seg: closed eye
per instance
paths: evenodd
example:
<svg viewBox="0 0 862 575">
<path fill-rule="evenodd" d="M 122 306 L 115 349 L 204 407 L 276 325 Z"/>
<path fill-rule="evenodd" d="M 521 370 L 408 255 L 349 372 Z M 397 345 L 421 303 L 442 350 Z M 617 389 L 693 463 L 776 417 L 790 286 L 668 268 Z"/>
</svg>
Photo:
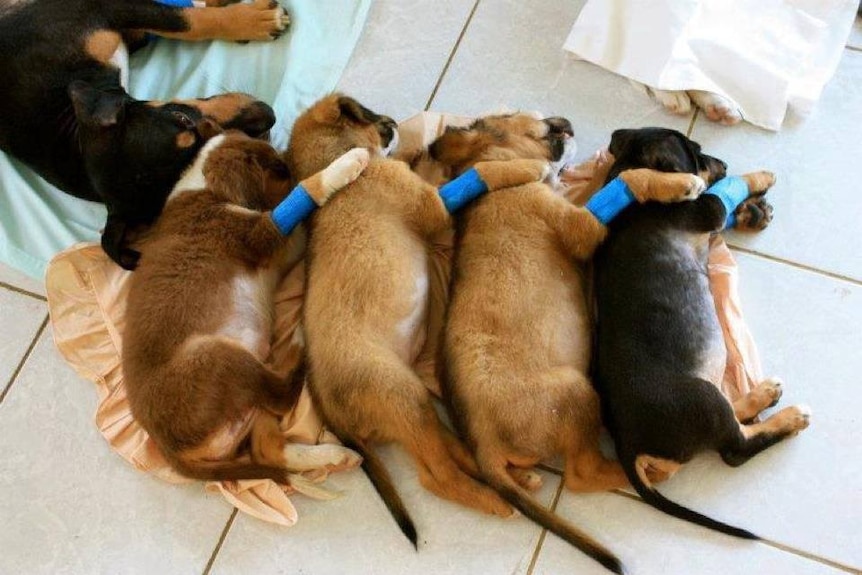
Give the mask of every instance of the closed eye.
<svg viewBox="0 0 862 575">
<path fill-rule="evenodd" d="M 194 121 L 190 118 L 185 113 L 177 111 L 173 111 L 172 113 L 174 117 L 178 120 L 179 124 L 186 129 L 194 129 L 195 125 Z"/>
</svg>

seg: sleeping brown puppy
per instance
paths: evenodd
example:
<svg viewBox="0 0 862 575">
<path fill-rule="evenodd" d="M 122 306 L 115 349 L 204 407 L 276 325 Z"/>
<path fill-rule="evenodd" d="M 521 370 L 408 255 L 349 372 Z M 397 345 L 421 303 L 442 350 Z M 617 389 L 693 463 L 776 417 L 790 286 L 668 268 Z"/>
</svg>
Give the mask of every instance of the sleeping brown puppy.
<svg viewBox="0 0 862 575">
<path fill-rule="evenodd" d="M 301 228 L 284 237 L 268 213 L 289 191 L 292 183 L 287 167 L 271 145 L 238 133 L 214 135 L 176 185 L 143 251 L 138 271 L 132 276 L 123 342 L 122 364 L 132 413 L 151 436 L 173 467 L 184 476 L 205 480 L 271 479 L 289 484 L 290 472 L 325 467 L 332 469 L 358 465 L 360 457 L 341 445 L 287 445 L 279 429 L 279 416 L 291 408 L 301 388 L 301 372 L 287 378 L 265 366 L 270 344 L 274 289 L 281 275 L 302 257 L 306 239 Z M 316 204 L 323 204 L 334 190 L 356 177 L 368 159 L 365 150 L 354 150 L 302 184 Z M 239 453 L 250 439 L 250 454 Z"/>
<path fill-rule="evenodd" d="M 620 466 L 605 459 L 599 451 L 600 404 L 586 375 L 591 346 L 591 327 L 585 294 L 583 264 L 606 235 L 605 226 L 590 212 L 569 203 L 543 183 L 531 183 L 485 196 L 461 212 L 444 348 L 445 374 L 443 385 L 455 422 L 475 453 L 481 476 L 522 513 L 559 535 L 615 572 L 622 567 L 609 551 L 531 499 L 525 488 L 538 488 L 539 477 L 527 469 L 558 454 L 565 457 L 565 486 L 574 491 L 605 490 L 629 484 Z M 517 153 L 535 145 L 556 162 L 573 154 L 574 142 L 570 123 L 560 118 L 541 120 L 522 114 L 485 118 L 466 129 L 450 130 L 430 147 L 430 155 L 458 174 L 479 159 Z M 621 175 L 638 200 L 673 201 L 691 199 L 706 186 L 697 176 L 637 170 Z"/>
<path fill-rule="evenodd" d="M 370 448 L 371 443 L 398 441 L 417 462 L 421 484 L 437 495 L 498 516 L 511 516 L 513 509 L 492 490 L 467 475 L 476 468 L 465 447 L 439 422 L 429 393 L 411 366 L 422 344 L 428 285 L 428 239 L 450 225 L 450 216 L 436 188 L 412 172 L 406 163 L 382 157 L 379 153 L 394 139 L 394 122 L 367 109 L 351 98 L 335 94 L 316 103 L 295 122 L 287 155 L 291 170 L 299 178 L 315 172 L 352 147 L 365 147 L 374 153 L 364 173 L 313 216 L 308 249 L 308 266 L 303 323 L 306 333 L 310 391 L 329 429 L 364 456 L 364 468 L 406 536 L 416 545 L 416 530 L 385 468 Z M 547 170 L 547 161 L 520 160 L 512 162 L 489 162 L 477 168 L 490 189 L 541 179 Z"/>
</svg>

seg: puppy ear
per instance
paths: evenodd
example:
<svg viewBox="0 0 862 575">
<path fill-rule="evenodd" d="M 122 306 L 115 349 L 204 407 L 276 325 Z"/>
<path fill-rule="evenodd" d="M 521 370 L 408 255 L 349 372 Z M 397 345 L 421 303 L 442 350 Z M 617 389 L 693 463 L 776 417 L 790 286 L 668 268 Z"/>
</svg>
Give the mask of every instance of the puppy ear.
<svg viewBox="0 0 862 575">
<path fill-rule="evenodd" d="M 126 96 L 122 94 L 104 92 L 95 88 L 84 81 L 73 81 L 68 88 L 68 93 L 72 101 L 75 114 L 77 119 L 81 124 L 105 128 L 117 125 L 123 118 Z"/>
<path fill-rule="evenodd" d="M 609 152 L 615 157 L 621 157 L 630 143 L 635 131 L 630 129 L 619 129 L 612 132 L 611 141 L 608 148 Z"/>
<path fill-rule="evenodd" d="M 378 116 L 363 106 L 354 99 L 346 96 L 341 96 L 338 100 L 339 109 L 342 117 L 362 125 L 367 125 L 372 123 L 376 120 Z"/>
<path fill-rule="evenodd" d="M 204 141 L 208 141 L 208 140 L 224 131 L 220 125 L 215 120 L 205 117 L 196 123 L 195 128 L 198 133 Z"/>
</svg>

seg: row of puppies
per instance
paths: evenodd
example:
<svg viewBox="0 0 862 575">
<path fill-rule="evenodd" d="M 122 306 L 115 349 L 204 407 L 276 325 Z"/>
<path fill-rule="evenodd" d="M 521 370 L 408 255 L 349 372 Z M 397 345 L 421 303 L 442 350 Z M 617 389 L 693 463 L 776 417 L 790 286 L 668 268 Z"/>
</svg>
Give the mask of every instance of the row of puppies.
<svg viewBox="0 0 862 575">
<path fill-rule="evenodd" d="M 417 460 L 423 485 L 440 495 L 498 515 L 511 515 L 510 503 L 616 571 L 621 568 L 614 555 L 528 499 L 518 483 L 535 487 L 535 475 L 521 470 L 556 452 L 567 455 L 566 485 L 574 489 L 607 489 L 626 481 L 618 466 L 601 458 L 596 441 L 599 424 L 597 400 L 585 377 L 589 329 L 579 273 L 569 258 L 587 258 L 606 232 L 590 215 L 560 200 L 545 186 L 534 184 L 489 195 L 464 217 L 445 352 L 450 373 L 446 388 L 470 451 L 438 421 L 426 391 L 408 365 L 416 353 L 427 299 L 426 241 L 450 222 L 436 191 L 400 163 L 374 157 L 366 173 L 313 219 L 305 313 L 311 390 L 326 421 L 341 439 L 364 454 L 366 469 L 404 531 L 416 543 L 415 529 L 383 466 L 369 449 L 369 442 L 400 440 Z M 284 410 L 283 396 L 274 401 L 265 394 L 233 394 L 237 367 L 250 357 L 258 372 L 263 354 L 263 302 L 248 302 L 249 280 L 221 271 L 218 276 L 232 278 L 219 297 L 234 297 L 234 311 L 246 309 L 246 324 L 209 318 L 165 345 L 163 363 L 183 374 L 197 369 L 196 383 L 154 385 L 165 373 L 131 377 L 150 390 L 150 416 L 164 412 L 160 423 L 169 438 L 180 430 L 187 440 L 169 447 L 209 469 L 233 470 L 211 478 L 225 478 L 239 470 L 235 444 L 213 454 L 212 447 L 224 433 L 224 425 L 249 428 L 251 456 L 242 462 L 246 473 L 261 473 L 252 467 L 268 461 L 271 477 L 283 480 L 286 467 L 298 470 L 277 432 L 277 419 L 260 413 Z M 382 149 L 392 139 L 394 122 L 336 95 L 317 104 L 297 122 L 286 157 L 295 178 L 310 176 L 352 147 Z M 513 141 L 532 142 L 539 158 L 560 159 L 572 130 L 566 121 L 543 121 L 513 115 L 502 130 L 488 126 L 485 141 L 461 146 L 438 143 L 432 154 L 443 164 L 446 149 L 452 173 L 482 159 L 503 159 L 525 153 Z M 629 182 L 641 199 L 683 200 L 701 191 L 702 183 L 692 175 L 655 175 L 640 173 Z M 512 404 L 543 395 L 511 385 L 510 368 L 522 368 L 522 380 L 559 393 L 546 404 L 524 408 L 520 422 L 507 420 Z M 502 187 L 538 179 L 545 163 L 528 163 L 482 173 Z M 521 240 L 509 253 L 511 265 L 491 267 L 518 271 L 501 283 L 484 283 L 488 257 L 498 261 L 492 246 Z M 511 338 L 500 332 L 501 318 L 549 327 L 550 339 L 541 330 Z M 485 400 L 499 397 L 501 409 L 489 409 L 474 397 L 483 397 L 481 380 L 502 377 L 508 384 L 486 392 Z M 353 465 L 358 460 L 343 448 L 325 448 L 331 466 Z M 267 251 L 263 260 L 232 254 L 255 277 L 274 255 Z M 273 378 L 245 375 L 244 381 L 264 381 L 267 394 L 291 388 Z M 224 387 L 210 398 L 199 397 L 204 379 Z M 187 304 L 178 307 L 188 318 L 213 307 Z M 236 176 L 242 173 L 214 155 L 211 162 Z M 467 132 L 447 134 L 465 143 L 476 134 Z M 517 343 L 506 350 L 488 344 L 495 340 Z M 466 357 L 464 381 L 453 375 Z M 500 295 L 518 294 L 499 310 Z M 186 404 L 185 419 L 176 417 L 176 404 Z M 231 361 L 214 360 L 227 349 L 233 354 Z M 481 310 L 495 310 L 500 317 L 483 318 Z M 267 458 L 263 446 L 273 444 L 275 457 Z M 198 337 L 202 329 L 216 332 L 210 339 Z M 226 225 L 219 237 L 230 244 Z M 548 282 L 549 269 L 561 279 Z M 538 418 L 553 413 L 544 427 Z M 222 208 L 232 217 L 243 211 Z M 518 273 L 526 274 L 526 282 L 516 281 Z M 154 365 L 151 356 L 138 365 Z M 153 402 L 155 395 L 174 398 Z M 271 200 L 250 207 L 272 206 Z M 223 144 L 212 149 L 220 157 Z M 180 348 L 179 360 L 169 352 Z M 247 344 L 238 353 L 236 342 Z M 207 410 L 197 403 L 208 399 Z"/>
</svg>

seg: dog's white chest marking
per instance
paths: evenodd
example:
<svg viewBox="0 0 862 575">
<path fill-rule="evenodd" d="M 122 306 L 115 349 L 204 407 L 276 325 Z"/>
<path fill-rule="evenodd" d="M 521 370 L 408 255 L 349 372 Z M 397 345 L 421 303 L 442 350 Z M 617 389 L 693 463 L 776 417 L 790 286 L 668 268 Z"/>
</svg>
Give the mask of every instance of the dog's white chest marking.
<svg viewBox="0 0 862 575">
<path fill-rule="evenodd" d="M 243 274 L 234 278 L 232 285 L 232 311 L 223 326 L 217 332 L 238 342 L 241 346 L 260 359 L 265 360 L 269 352 L 273 315 L 273 307 L 272 294 L 274 290 L 274 274 L 268 271 L 262 271 L 255 274 Z"/>
<path fill-rule="evenodd" d="M 210 139 L 200 151 L 192 164 L 185 170 L 180 178 L 167 198 L 168 203 L 185 192 L 204 189 L 206 188 L 206 181 L 203 172 L 203 168 L 210 153 L 216 148 L 222 144 L 225 138 L 225 134 L 220 134 Z"/>
</svg>

